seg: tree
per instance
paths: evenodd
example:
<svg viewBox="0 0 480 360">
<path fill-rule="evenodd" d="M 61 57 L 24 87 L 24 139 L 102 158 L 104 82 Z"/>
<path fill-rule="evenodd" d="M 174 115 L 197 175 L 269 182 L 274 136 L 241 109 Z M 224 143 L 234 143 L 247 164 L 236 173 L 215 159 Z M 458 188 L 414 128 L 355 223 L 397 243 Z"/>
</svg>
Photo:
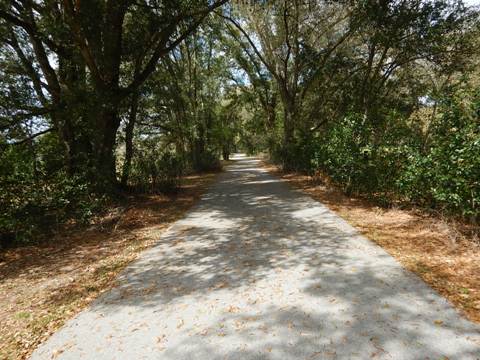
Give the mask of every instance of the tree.
<svg viewBox="0 0 480 360">
<path fill-rule="evenodd" d="M 28 0 L 9 0 L 0 9 L 0 17 L 10 29 L 10 41 L 20 59 L 25 58 L 22 54 L 22 47 L 18 45 L 18 33 L 24 34 L 25 45 L 34 57 L 24 67 L 36 89 L 39 102 L 46 98 L 43 91 L 47 91 L 51 110 L 51 118 L 65 145 L 69 166 L 73 171 L 78 168 L 76 162 L 81 158 L 88 162 L 95 183 L 101 187 L 111 188 L 116 182 L 114 147 L 120 122 L 118 110 L 123 101 L 138 90 L 154 71 L 160 58 L 169 53 L 194 31 L 209 13 L 227 1 L 221 0 L 211 3 L 203 1 L 187 2 L 136 2 L 129 0 L 97 0 L 77 1 L 69 0 L 38 3 Z M 139 24 L 144 31 L 143 37 L 134 39 L 126 32 Z M 139 54 L 143 55 L 141 63 L 136 66 L 126 66 Z M 77 119 L 71 120 L 72 108 L 78 111 Z M 52 64 L 52 58 L 57 59 L 58 67 Z M 125 54 L 124 49 L 130 49 L 132 54 Z M 133 74 L 124 74 L 128 70 L 137 72 Z M 136 45 L 126 43 L 133 40 Z M 30 71 L 38 67 L 38 71 Z"/>
<path fill-rule="evenodd" d="M 284 164 L 285 168 L 291 168 L 293 157 L 289 157 L 295 145 L 295 129 L 303 127 L 298 118 L 301 117 L 301 106 L 305 97 L 311 89 L 311 85 L 322 72 L 328 61 L 339 47 L 350 37 L 353 31 L 348 21 L 350 12 L 349 7 L 325 2 L 312 3 L 293 0 L 286 0 L 263 5 L 262 11 L 256 11 L 251 8 L 245 7 L 241 9 L 240 16 L 245 19 L 246 25 L 242 24 L 240 19 L 236 19 L 234 14 L 223 15 L 244 38 L 243 42 L 248 42 L 251 50 L 266 68 L 276 83 L 283 107 L 283 142 Z M 252 54 L 247 50 L 247 54 Z"/>
</svg>

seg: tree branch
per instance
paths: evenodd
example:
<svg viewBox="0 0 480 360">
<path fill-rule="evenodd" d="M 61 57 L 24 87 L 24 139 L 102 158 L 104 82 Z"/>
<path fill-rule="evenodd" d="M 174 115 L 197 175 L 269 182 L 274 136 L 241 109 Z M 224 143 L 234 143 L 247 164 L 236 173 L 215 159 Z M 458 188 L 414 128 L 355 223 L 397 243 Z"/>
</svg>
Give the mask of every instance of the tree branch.
<svg viewBox="0 0 480 360">
<path fill-rule="evenodd" d="M 104 85 L 104 80 L 101 75 L 99 68 L 97 64 L 90 48 L 87 42 L 80 23 L 78 22 L 77 15 L 77 10 L 71 0 L 63 0 L 63 3 L 71 26 L 75 40 L 80 49 L 80 52 L 86 63 L 88 67 L 97 86 L 101 86 Z"/>
<path fill-rule="evenodd" d="M 273 76 L 278 77 L 277 73 L 273 67 L 263 56 L 251 38 L 248 34 L 232 17 L 223 15 L 223 14 L 217 12 L 213 12 L 217 15 L 227 20 L 231 23 L 243 34 L 255 53 L 268 70 L 270 71 Z"/>
<path fill-rule="evenodd" d="M 166 27 L 159 32 L 159 38 L 158 43 L 153 53 L 145 67 L 133 81 L 130 85 L 123 89 L 123 96 L 128 96 L 133 91 L 145 82 L 152 72 L 154 72 L 157 64 L 160 58 L 168 53 L 176 47 L 196 30 L 207 15 L 215 9 L 225 4 L 229 0 L 220 0 L 215 2 L 203 10 L 193 13 L 180 15 L 174 18 L 167 27 Z M 168 44 L 170 37 L 173 33 L 180 22 L 185 19 L 192 16 L 200 16 L 197 20 L 192 23 L 179 37 Z"/>
<path fill-rule="evenodd" d="M 20 145 L 28 142 L 31 141 L 39 136 L 53 131 L 57 129 L 53 127 L 48 129 L 47 129 L 37 133 L 25 139 L 20 140 L 20 141 L 9 143 L 9 145 Z"/>
</svg>

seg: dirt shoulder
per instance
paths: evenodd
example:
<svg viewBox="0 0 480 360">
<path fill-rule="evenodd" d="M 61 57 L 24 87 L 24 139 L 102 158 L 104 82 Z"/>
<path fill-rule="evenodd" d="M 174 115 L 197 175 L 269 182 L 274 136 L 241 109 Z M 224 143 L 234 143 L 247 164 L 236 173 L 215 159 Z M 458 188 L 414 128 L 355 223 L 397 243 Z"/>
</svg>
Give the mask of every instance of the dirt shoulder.
<svg viewBox="0 0 480 360">
<path fill-rule="evenodd" d="M 67 320 L 84 308 L 101 293 L 111 288 L 118 273 L 137 257 L 141 251 L 153 245 L 163 231 L 171 224 L 183 216 L 188 209 L 196 202 L 217 176 L 213 173 L 185 176 L 179 193 L 173 196 L 156 195 L 132 198 L 127 207 L 122 209 L 105 222 L 109 225 L 88 230 L 78 230 L 63 234 L 40 246 L 31 246 L 9 250 L 0 254 L 0 359 L 25 359 L 36 346 L 47 338 Z"/>
<path fill-rule="evenodd" d="M 477 237 L 465 235 L 468 231 L 463 224 L 448 223 L 441 219 L 413 210 L 406 210 L 381 208 L 362 199 L 348 197 L 327 182 L 301 174 L 284 173 L 276 166 L 265 162 L 264 166 L 271 172 L 277 175 L 294 187 L 302 190 L 313 198 L 320 201 L 346 220 L 368 238 L 382 247 L 405 267 L 418 275 L 433 288 L 444 296 L 468 318 L 473 321 L 480 323 L 480 243 Z"/>
</svg>

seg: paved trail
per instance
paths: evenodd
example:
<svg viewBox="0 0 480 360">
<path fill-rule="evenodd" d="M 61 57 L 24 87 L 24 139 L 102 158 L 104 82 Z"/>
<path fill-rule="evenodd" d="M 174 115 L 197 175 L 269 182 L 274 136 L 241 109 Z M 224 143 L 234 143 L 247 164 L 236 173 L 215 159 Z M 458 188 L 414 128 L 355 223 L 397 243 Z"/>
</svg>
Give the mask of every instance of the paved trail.
<svg viewBox="0 0 480 360">
<path fill-rule="evenodd" d="M 321 204 L 295 191 L 262 169 L 256 159 L 239 157 L 237 162 L 228 169 L 186 218 L 178 222 L 161 238 L 156 246 L 146 252 L 119 277 L 119 285 L 71 321 L 33 354 L 32 359 L 154 359 L 277 359 L 281 360 L 358 359 L 480 359 L 480 327 L 465 320 L 442 298 L 415 276 L 405 270 L 381 249 L 356 233 L 351 227 Z"/>
</svg>

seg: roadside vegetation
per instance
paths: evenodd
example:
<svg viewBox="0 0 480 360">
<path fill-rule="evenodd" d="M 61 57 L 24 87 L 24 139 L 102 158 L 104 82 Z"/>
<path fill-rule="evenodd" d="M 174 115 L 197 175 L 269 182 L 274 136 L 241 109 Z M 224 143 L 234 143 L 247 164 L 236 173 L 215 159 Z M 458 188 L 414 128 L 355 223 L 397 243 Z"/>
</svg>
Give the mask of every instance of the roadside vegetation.
<svg viewBox="0 0 480 360">
<path fill-rule="evenodd" d="M 216 176 L 216 171 L 183 177 L 176 194 L 150 194 L 132 195 L 122 204 L 95 218 L 89 227 L 64 229 L 53 237 L 38 244 L 7 249 L 2 252 L 0 260 L 0 322 L 2 326 L 0 332 L 0 359 L 23 359 L 28 357 L 38 344 L 46 339 L 70 318 L 86 307 L 98 296 L 115 285 L 115 279 L 126 266 L 137 258 L 138 254 L 158 242 L 161 235 L 172 223 L 183 217 L 185 213 L 199 198 Z"/>
</svg>

